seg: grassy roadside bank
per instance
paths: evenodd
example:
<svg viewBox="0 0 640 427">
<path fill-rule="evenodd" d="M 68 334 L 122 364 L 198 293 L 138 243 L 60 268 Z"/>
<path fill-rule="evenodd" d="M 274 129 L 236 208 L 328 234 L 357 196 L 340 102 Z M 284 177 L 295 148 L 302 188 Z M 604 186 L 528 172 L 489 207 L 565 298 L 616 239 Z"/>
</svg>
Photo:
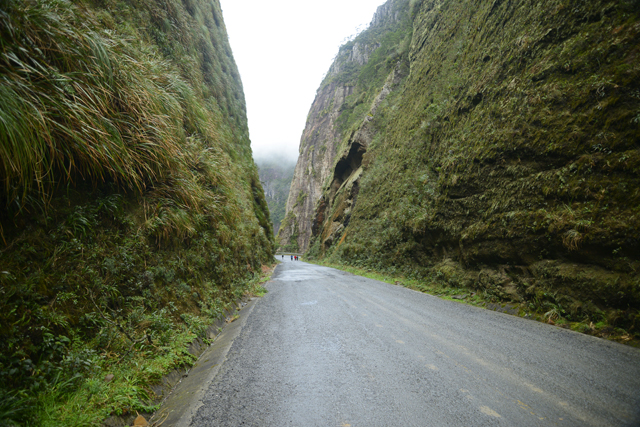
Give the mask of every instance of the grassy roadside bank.
<svg viewBox="0 0 640 427">
<path fill-rule="evenodd" d="M 538 310 L 532 309 L 531 305 L 525 302 L 520 302 L 504 299 L 499 299 L 494 295 L 487 295 L 469 288 L 448 286 L 445 282 L 436 277 L 425 280 L 418 280 L 401 275 L 382 272 L 369 268 L 356 267 L 331 261 L 305 258 L 303 261 L 337 269 L 361 276 L 395 285 L 402 286 L 444 299 L 480 307 L 546 323 L 562 328 L 614 341 L 635 347 L 640 347 L 640 339 L 622 328 L 616 328 L 604 321 L 596 323 L 590 322 L 570 321 L 563 316 L 562 309 L 557 307 L 545 307 L 549 309 Z"/>
<path fill-rule="evenodd" d="M 0 426 L 66 426 L 129 425 L 138 414 L 149 417 L 158 408 L 167 383 L 166 377 L 177 370 L 186 371 L 194 364 L 199 353 L 193 353 L 193 343 L 208 345 L 212 342 L 211 325 L 235 320 L 234 312 L 240 301 L 255 296 L 263 296 L 267 291 L 262 285 L 270 279 L 276 264 L 274 263 L 253 274 L 253 278 L 235 287 L 224 303 L 220 298 L 216 307 L 198 315 L 163 312 L 157 313 L 145 321 L 149 331 L 144 339 L 127 342 L 124 351 L 99 351 L 80 340 L 62 340 L 58 337 L 50 336 L 52 352 L 65 352 L 58 374 L 52 380 L 42 385 L 43 390 L 38 393 L 27 390 L 10 393 L 4 392 L 0 399 Z M 153 334 L 152 328 L 160 329 L 161 334 Z M 222 330 L 221 326 L 212 335 L 216 335 Z M 119 335 L 126 335 L 132 331 L 124 331 Z M 126 336 L 120 336 L 121 341 L 127 341 Z M 119 334 L 114 324 L 114 334 Z"/>
<path fill-rule="evenodd" d="M 196 358 L 188 349 L 245 293 L 260 292 L 261 265 L 272 263 L 273 239 L 268 208 L 251 151 L 244 95 L 218 0 L 160 1 L 6 0 L 0 11 L 0 426 L 96 426 L 109 417 L 152 412 L 156 406 L 155 386 L 169 373 L 189 366 Z"/>
</svg>

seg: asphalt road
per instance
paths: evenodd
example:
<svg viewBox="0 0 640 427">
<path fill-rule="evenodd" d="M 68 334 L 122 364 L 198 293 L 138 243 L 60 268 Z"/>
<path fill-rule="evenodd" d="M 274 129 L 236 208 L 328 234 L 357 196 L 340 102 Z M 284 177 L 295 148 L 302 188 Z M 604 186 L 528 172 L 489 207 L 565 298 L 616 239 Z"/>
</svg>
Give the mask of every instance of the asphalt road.
<svg viewBox="0 0 640 427">
<path fill-rule="evenodd" d="M 272 281 L 267 284 L 268 293 L 256 303 L 201 400 L 201 405 L 191 420 L 191 426 L 448 426 L 640 426 L 640 350 L 532 321 L 446 300 L 336 270 L 288 260 L 277 267 Z"/>
</svg>

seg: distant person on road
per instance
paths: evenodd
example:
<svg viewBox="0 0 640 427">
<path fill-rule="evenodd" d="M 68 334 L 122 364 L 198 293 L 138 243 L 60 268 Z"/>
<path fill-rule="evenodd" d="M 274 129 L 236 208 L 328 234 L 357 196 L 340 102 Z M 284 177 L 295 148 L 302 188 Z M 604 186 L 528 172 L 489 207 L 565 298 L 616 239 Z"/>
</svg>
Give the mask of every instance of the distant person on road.
<svg viewBox="0 0 640 427">
<path fill-rule="evenodd" d="M 293 255 L 291 255 L 291 261 L 293 261 Z"/>
<path fill-rule="evenodd" d="M 282 259 L 284 259 L 284 255 L 282 255 Z"/>
</svg>

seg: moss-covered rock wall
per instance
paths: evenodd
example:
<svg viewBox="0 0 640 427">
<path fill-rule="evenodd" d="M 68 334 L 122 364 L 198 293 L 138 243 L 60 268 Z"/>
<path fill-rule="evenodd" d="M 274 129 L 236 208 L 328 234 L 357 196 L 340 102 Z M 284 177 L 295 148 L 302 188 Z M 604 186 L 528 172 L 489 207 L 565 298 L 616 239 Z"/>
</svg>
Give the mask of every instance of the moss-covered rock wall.
<svg viewBox="0 0 640 427">
<path fill-rule="evenodd" d="M 376 96 L 359 110 L 350 107 L 357 102 L 347 99 L 336 121 L 347 125 L 339 130 L 344 142 L 336 155 L 331 181 L 327 182 L 316 208 L 310 254 L 346 263 L 406 274 L 413 278 L 482 293 L 489 299 L 516 302 L 525 308 L 549 314 L 546 318 L 561 318 L 637 332 L 640 301 L 640 176 L 640 85 L 640 26 L 637 2 L 499 1 L 429 0 L 405 3 L 411 25 L 397 36 L 396 55 L 389 54 L 373 69 L 359 71 L 353 99 Z"/>
</svg>

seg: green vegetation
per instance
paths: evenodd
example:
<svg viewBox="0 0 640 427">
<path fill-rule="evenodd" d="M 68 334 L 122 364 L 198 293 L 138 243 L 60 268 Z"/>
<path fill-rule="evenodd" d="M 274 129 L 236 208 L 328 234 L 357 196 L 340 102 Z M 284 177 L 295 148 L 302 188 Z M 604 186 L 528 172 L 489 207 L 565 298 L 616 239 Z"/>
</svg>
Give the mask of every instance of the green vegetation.
<svg viewBox="0 0 640 427">
<path fill-rule="evenodd" d="M 339 73 L 331 74 L 323 81 L 322 86 L 336 83 L 348 86 L 354 86 L 354 92 L 348 96 L 344 103 L 340 108 L 340 115 L 338 119 L 338 130 L 345 135 L 354 125 L 359 124 L 368 113 L 372 102 L 378 94 L 390 72 L 395 68 L 398 62 L 406 63 L 412 32 L 411 23 L 408 17 L 411 6 L 409 1 L 397 1 L 392 4 L 391 14 L 396 14 L 400 17 L 400 21 L 374 27 L 363 32 L 353 40 L 340 47 L 336 62 L 341 64 Z M 351 54 L 355 46 L 360 50 L 368 50 L 372 52 L 366 63 L 361 65 L 357 62 L 347 61 L 346 57 Z"/>
<path fill-rule="evenodd" d="M 288 198 L 290 185 L 292 181 L 296 163 L 293 161 L 288 162 L 282 159 L 255 159 L 259 169 L 260 180 L 264 190 L 267 203 L 269 207 L 270 217 L 273 224 L 274 234 L 277 234 L 285 215 L 286 203 Z"/>
<path fill-rule="evenodd" d="M 303 204 L 305 200 L 308 196 L 307 194 L 301 191 L 298 195 L 296 199 L 296 201 L 294 207 Z"/>
<path fill-rule="evenodd" d="M 250 152 L 242 85 L 229 47 L 218 1 L 118 1 L 8 0 L 0 11 L 0 246 L 0 425 L 94 425 L 109 416 L 152 411 L 156 403 L 151 386 L 167 373 L 194 361 L 186 346 L 204 333 L 230 303 L 248 292 L 260 293 L 261 265 L 272 263 L 273 237 L 267 205 Z"/>
<path fill-rule="evenodd" d="M 315 229 L 309 256 L 392 274 L 401 273 L 411 280 L 430 283 L 434 277 L 453 288 L 474 292 L 495 303 L 515 303 L 544 319 L 585 325 L 602 336 L 634 337 L 640 326 L 640 211 L 640 175 L 640 129 L 638 125 L 640 68 L 635 60 L 640 39 L 638 13 L 631 3 L 603 1 L 574 4 L 559 0 L 541 2 L 480 4 L 464 0 L 409 3 L 397 0 L 394 7 L 405 7 L 405 21 L 396 23 L 398 31 L 389 33 L 379 55 L 372 54 L 367 66 L 334 78 L 356 83 L 338 118 L 343 144 L 338 153 L 333 179 L 326 185 L 318 216 L 324 220 Z M 363 43 L 375 34 L 363 33 L 350 43 Z M 384 90 L 392 89 L 373 109 L 371 104 Z M 391 61 L 380 60 L 396 54 Z"/>
<path fill-rule="evenodd" d="M 297 219 L 293 213 L 289 212 L 285 217 L 281 225 L 280 230 L 277 236 L 280 245 L 278 251 L 283 252 L 291 252 L 295 253 L 299 252 L 298 240 L 299 234 L 299 227 Z M 289 235 L 289 239 L 284 242 L 281 238 L 284 229 L 290 229 Z"/>
</svg>

